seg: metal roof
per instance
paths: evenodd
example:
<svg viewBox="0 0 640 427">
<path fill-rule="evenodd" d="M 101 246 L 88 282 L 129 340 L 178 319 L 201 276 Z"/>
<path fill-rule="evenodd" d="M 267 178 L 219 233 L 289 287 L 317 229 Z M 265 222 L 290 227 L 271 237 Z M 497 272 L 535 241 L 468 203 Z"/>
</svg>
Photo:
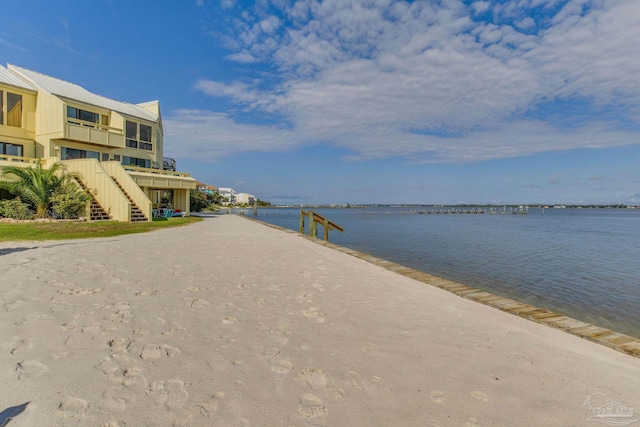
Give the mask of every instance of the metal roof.
<svg viewBox="0 0 640 427">
<path fill-rule="evenodd" d="M 10 64 L 8 64 L 8 70 L 19 75 L 30 82 L 37 88 L 66 99 L 115 111 L 131 117 L 142 119 L 154 122 L 158 121 L 158 116 L 151 112 L 140 106 L 114 100 L 92 93 L 78 85 Z"/>
<path fill-rule="evenodd" d="M 35 87 L 26 81 L 16 75 L 1 65 L 0 66 L 0 83 L 2 83 L 25 89 L 32 91 L 34 91 L 37 89 Z"/>
</svg>

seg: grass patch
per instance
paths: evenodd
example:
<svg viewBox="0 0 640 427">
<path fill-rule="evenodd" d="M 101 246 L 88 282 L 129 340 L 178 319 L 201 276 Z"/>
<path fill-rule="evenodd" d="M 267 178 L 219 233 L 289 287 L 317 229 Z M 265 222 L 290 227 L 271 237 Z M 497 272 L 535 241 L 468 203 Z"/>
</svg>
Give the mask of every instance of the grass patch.
<svg viewBox="0 0 640 427">
<path fill-rule="evenodd" d="M 201 221 L 200 217 L 175 217 L 160 221 L 129 223 L 112 221 L 104 222 L 69 222 L 35 223 L 0 223 L 0 242 L 34 240 L 32 241 L 109 237 L 146 232 L 163 228 L 181 226 Z"/>
</svg>

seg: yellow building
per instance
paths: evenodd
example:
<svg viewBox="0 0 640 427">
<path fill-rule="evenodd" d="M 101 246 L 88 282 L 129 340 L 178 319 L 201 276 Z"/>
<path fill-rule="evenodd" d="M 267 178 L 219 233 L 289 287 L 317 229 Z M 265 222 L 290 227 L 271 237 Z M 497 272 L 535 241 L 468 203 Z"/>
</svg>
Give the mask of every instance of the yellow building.
<svg viewBox="0 0 640 427">
<path fill-rule="evenodd" d="M 92 219 L 107 218 L 122 221 L 151 220 L 153 210 L 167 190 L 173 193 L 171 208 L 189 213 L 189 192 L 196 187 L 196 182 L 188 174 L 164 169 L 162 120 L 158 101 L 136 104 L 115 101 L 92 93 L 75 84 L 12 65 L 0 66 L 0 170 L 5 166 L 30 166 L 40 161 L 46 166 L 59 161 L 70 171 L 80 173 L 82 185 L 89 189 L 94 198 L 90 215 Z"/>
</svg>

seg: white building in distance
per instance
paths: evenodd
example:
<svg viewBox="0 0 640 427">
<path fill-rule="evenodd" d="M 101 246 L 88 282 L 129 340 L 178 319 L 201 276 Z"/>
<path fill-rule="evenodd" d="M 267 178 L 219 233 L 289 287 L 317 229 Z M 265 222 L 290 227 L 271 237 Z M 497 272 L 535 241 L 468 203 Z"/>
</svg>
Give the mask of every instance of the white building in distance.
<svg viewBox="0 0 640 427">
<path fill-rule="evenodd" d="M 237 194 L 235 190 L 231 188 L 223 187 L 219 187 L 217 192 L 221 195 L 220 196 L 224 198 L 224 204 L 235 204 L 236 202 L 236 196 Z"/>
<path fill-rule="evenodd" d="M 256 200 L 255 196 L 247 193 L 237 193 L 236 196 L 236 203 L 239 204 L 244 204 L 251 205 L 255 204 L 255 200 Z"/>
</svg>

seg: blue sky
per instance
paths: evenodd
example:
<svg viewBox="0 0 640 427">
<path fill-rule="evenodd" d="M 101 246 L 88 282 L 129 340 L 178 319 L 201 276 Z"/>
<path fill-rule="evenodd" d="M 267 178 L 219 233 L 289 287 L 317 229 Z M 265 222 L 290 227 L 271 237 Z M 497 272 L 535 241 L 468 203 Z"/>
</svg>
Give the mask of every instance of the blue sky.
<svg viewBox="0 0 640 427">
<path fill-rule="evenodd" d="M 407 2 L 364 0 L 183 1 L 131 0 L 24 0 L 3 5 L 0 17 L 0 60 L 82 85 L 89 90 L 111 98 L 134 103 L 160 99 L 165 133 L 165 154 L 178 160 L 178 168 L 209 184 L 251 193 L 273 203 L 640 203 L 640 0 L 432 0 Z"/>
</svg>

